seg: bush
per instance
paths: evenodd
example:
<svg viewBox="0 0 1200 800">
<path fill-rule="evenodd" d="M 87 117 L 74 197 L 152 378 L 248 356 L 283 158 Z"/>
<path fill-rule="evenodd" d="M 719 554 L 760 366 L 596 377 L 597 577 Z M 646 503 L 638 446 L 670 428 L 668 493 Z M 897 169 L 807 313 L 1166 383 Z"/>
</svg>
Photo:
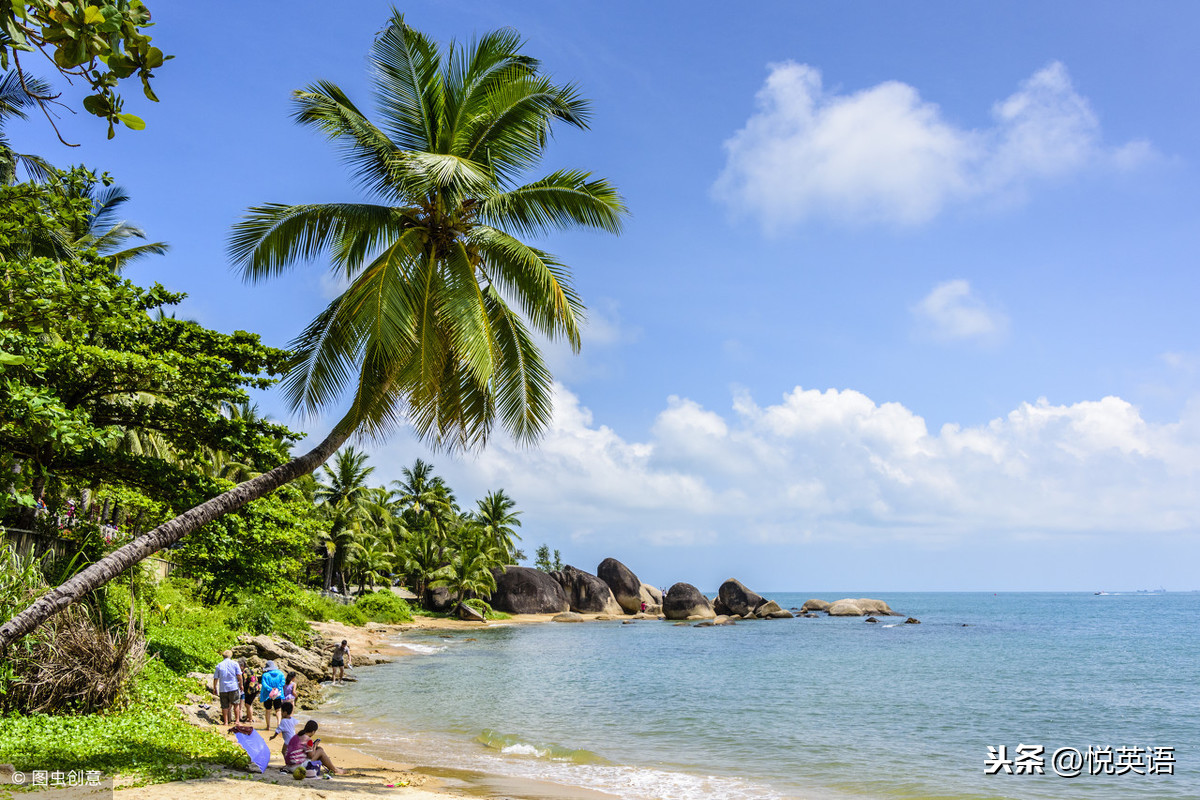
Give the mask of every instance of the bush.
<svg viewBox="0 0 1200 800">
<path fill-rule="evenodd" d="M 279 634 L 290 640 L 305 645 L 312 639 L 312 632 L 307 623 L 308 618 L 299 605 L 299 596 L 294 594 L 274 599 L 260 595 L 243 596 L 239 599 L 238 604 L 229 621 L 232 628 L 238 631 L 246 631 L 254 635 Z"/>
<path fill-rule="evenodd" d="M 360 596 L 354 606 L 361 610 L 366 617 L 375 622 L 391 624 L 412 621 L 412 612 L 407 602 L 389 590 L 383 590 Z"/>
</svg>

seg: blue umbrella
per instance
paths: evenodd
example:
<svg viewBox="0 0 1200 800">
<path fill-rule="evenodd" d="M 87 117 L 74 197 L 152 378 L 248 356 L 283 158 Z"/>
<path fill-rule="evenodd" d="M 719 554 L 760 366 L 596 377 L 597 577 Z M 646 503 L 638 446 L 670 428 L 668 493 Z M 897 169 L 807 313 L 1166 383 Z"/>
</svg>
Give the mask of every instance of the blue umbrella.
<svg viewBox="0 0 1200 800">
<path fill-rule="evenodd" d="M 270 749 L 267 743 L 256 730 L 252 730 L 249 734 L 240 732 L 235 733 L 237 741 L 249 755 L 251 763 L 258 767 L 260 773 L 265 771 L 270 759 Z"/>
</svg>

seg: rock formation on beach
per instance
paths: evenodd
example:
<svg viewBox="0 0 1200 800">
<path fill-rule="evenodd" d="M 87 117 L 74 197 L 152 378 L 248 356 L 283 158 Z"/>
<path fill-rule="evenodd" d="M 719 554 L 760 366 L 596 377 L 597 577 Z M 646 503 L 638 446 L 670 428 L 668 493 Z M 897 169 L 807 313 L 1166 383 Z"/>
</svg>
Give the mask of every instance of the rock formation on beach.
<svg viewBox="0 0 1200 800">
<path fill-rule="evenodd" d="M 613 558 L 606 558 L 598 565 L 596 575 L 609 587 L 613 596 L 624 612 L 631 614 L 639 612 L 643 601 L 642 590 L 644 585 L 632 571 L 622 563 Z"/>
<path fill-rule="evenodd" d="M 849 597 L 832 602 L 826 610 L 830 616 L 865 616 L 869 615 L 902 616 L 892 610 L 885 601 L 866 598 L 853 599 Z M 807 602 L 804 607 L 809 607 Z"/>
<path fill-rule="evenodd" d="M 690 584 L 680 582 L 670 587 L 664 600 L 663 611 L 668 620 L 686 620 L 693 617 L 702 618 L 713 618 L 717 616 L 709 600 L 695 587 Z"/>
<path fill-rule="evenodd" d="M 570 610 L 580 613 L 601 613 L 617 616 L 625 613 L 616 600 L 608 584 L 596 576 L 567 564 L 564 569 L 550 573 L 551 577 L 560 584 L 570 605 Z"/>
<path fill-rule="evenodd" d="M 548 573 L 532 568 L 516 566 L 510 566 L 502 573 L 496 571 L 497 590 L 492 594 L 490 603 L 496 610 L 519 614 L 555 614 L 570 611 L 570 604 L 562 586 Z"/>
</svg>

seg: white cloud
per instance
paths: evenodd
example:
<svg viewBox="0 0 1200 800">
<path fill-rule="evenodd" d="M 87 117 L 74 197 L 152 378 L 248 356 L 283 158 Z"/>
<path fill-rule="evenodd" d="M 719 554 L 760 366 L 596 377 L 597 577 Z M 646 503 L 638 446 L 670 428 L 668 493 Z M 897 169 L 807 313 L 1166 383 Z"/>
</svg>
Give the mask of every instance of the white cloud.
<svg viewBox="0 0 1200 800">
<path fill-rule="evenodd" d="M 714 187 L 714 195 L 737 212 L 756 216 L 768 230 L 784 228 L 814 217 L 863 222 L 880 221 L 908 225 L 928 222 L 952 203 L 1017 194 L 1032 180 L 1065 175 L 1102 162 L 1118 168 L 1132 168 L 1153 155 L 1152 147 L 1141 141 L 1114 148 L 1103 145 L 1099 122 L 1088 101 L 1074 90 L 1065 66 L 1056 62 L 1035 73 L 1012 95 L 992 106 L 993 126 L 982 130 L 965 129 L 944 118 L 940 106 L 922 99 L 916 88 L 893 80 L 848 95 L 825 90 L 818 68 L 791 62 L 771 65 L 769 77 L 757 96 L 757 109 L 743 128 L 725 143 L 727 162 Z"/>
<path fill-rule="evenodd" d="M 932 433 L 921 417 L 899 403 L 878 403 L 856 391 L 794 389 L 776 403 L 760 407 L 746 392 L 735 395 L 731 410 L 721 415 L 685 398 L 673 397 L 659 414 L 646 441 L 630 441 L 596 421 L 575 395 L 559 386 L 554 423 L 538 448 L 528 449 L 499 438 L 473 460 L 439 462 L 451 483 L 468 498 L 503 485 L 526 513 L 526 521 L 582 541 L 600 541 L 615 548 L 623 543 L 732 545 L 742 541 L 793 542 L 847 539 L 861 543 L 912 540 L 949 542 L 980 537 L 1089 535 L 1136 531 L 1143 534 L 1196 530 L 1200 521 L 1200 405 L 1172 424 L 1147 423 L 1133 405 L 1117 397 L 1057 406 L 1041 399 L 977 427 L 949 424 Z M 411 450 L 394 461 L 411 461 Z"/>
<path fill-rule="evenodd" d="M 921 327 L 933 338 L 944 341 L 970 340 L 983 341 L 995 341 L 1006 333 L 1008 325 L 1007 317 L 1000 312 L 988 307 L 973 291 L 968 281 L 957 279 L 938 284 L 919 302 L 911 310 Z"/>
</svg>

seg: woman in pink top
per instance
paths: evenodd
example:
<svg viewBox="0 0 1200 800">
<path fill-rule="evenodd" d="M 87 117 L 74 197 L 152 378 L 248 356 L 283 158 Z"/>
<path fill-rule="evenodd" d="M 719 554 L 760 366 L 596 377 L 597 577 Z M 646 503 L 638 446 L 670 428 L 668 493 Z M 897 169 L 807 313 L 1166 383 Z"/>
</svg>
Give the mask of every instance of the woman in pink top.
<svg viewBox="0 0 1200 800">
<path fill-rule="evenodd" d="M 311 738 L 312 733 L 316 732 L 318 725 L 315 720 L 309 720 L 303 729 L 291 738 L 285 750 L 285 763 L 288 768 L 304 764 L 309 760 L 320 761 L 326 770 L 339 775 L 344 774 L 344 770 L 337 768 L 329 757 L 319 745 L 320 740 Z"/>
</svg>

